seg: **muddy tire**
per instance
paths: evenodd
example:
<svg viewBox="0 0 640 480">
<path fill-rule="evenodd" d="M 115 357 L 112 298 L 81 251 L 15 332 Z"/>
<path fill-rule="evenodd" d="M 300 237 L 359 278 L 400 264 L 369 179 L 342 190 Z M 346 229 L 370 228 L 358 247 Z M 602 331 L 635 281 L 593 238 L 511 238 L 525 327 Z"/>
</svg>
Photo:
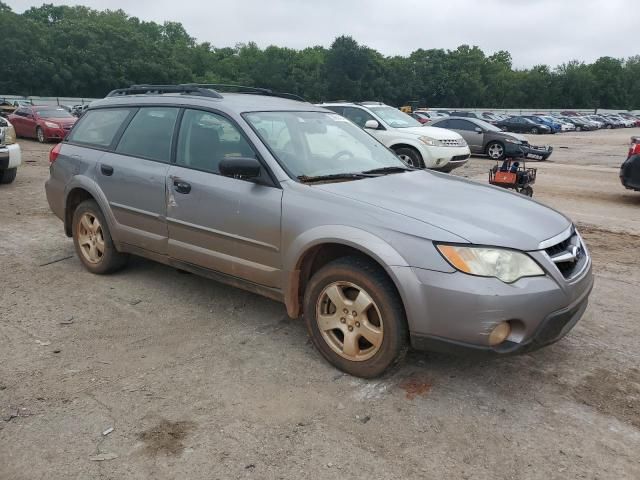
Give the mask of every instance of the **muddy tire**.
<svg viewBox="0 0 640 480">
<path fill-rule="evenodd" d="M 379 266 L 365 259 L 354 257 L 343 257 L 329 263 L 314 274 L 305 290 L 304 301 L 304 317 L 308 332 L 315 346 L 332 365 L 349 374 L 364 378 L 377 377 L 403 359 L 408 347 L 408 330 L 403 305 L 393 283 Z"/>
<path fill-rule="evenodd" d="M 95 200 L 86 200 L 78 205 L 73 215 L 72 226 L 72 231 L 75 249 L 78 256 L 85 267 L 91 272 L 97 274 L 105 274 L 112 273 L 122 268 L 126 263 L 128 256 L 117 251 L 114 245 L 106 220 Z"/>
</svg>

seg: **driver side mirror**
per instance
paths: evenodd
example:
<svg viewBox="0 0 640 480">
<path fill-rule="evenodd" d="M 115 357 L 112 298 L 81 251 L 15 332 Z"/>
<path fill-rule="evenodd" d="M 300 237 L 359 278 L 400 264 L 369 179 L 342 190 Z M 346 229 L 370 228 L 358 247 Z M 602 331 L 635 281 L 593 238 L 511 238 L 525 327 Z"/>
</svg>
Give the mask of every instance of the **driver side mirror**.
<svg viewBox="0 0 640 480">
<path fill-rule="evenodd" d="M 379 127 L 379 123 L 375 120 L 371 119 L 373 120 L 367 120 L 364 126 L 365 129 L 370 129 L 377 130 Z"/>
<path fill-rule="evenodd" d="M 219 164 L 219 170 L 221 175 L 228 177 L 240 179 L 254 179 L 260 177 L 261 166 L 260 162 L 255 158 L 237 157 L 226 157 L 221 160 Z"/>
<path fill-rule="evenodd" d="M 483 129 L 480 127 L 475 127 L 474 131 L 475 130 L 478 133 L 483 133 Z"/>
</svg>

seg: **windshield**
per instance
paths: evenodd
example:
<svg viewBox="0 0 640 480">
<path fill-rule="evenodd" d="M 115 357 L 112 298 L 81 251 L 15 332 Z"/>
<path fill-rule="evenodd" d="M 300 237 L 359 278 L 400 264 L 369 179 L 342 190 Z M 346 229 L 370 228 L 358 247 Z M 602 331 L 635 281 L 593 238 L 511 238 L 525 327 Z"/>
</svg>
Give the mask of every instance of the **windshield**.
<svg viewBox="0 0 640 480">
<path fill-rule="evenodd" d="M 287 171 L 295 177 L 305 176 L 309 177 L 360 172 L 387 167 L 407 167 L 404 163 L 390 151 L 366 132 L 338 114 L 319 112 L 279 112 L 257 112 L 244 114 L 245 118 Z"/>
<path fill-rule="evenodd" d="M 36 110 L 38 115 L 43 118 L 75 118 L 68 112 L 62 108 L 51 108 L 49 109 Z"/>
<path fill-rule="evenodd" d="M 421 127 L 421 124 L 410 116 L 394 108 L 387 106 L 381 106 L 377 107 L 370 107 L 368 108 L 377 115 L 390 126 L 394 128 L 398 128 Z"/>
</svg>

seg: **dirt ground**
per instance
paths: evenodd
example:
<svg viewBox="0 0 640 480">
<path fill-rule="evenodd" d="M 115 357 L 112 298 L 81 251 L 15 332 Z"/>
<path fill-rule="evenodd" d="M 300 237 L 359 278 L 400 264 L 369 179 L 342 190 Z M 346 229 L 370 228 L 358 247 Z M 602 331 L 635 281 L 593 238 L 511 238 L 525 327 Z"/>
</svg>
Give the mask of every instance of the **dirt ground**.
<svg viewBox="0 0 640 480">
<path fill-rule="evenodd" d="M 564 212 L 578 222 L 594 257 L 596 284 L 586 316 L 565 339 L 545 349 L 519 357 L 481 360 L 411 352 L 403 366 L 382 379 L 367 381 L 344 376 L 323 361 L 308 340 L 302 322 L 289 320 L 282 304 L 140 259 L 115 276 L 94 276 L 83 270 L 59 221 L 49 211 L 43 188 L 47 172 L 47 147 L 22 140 L 24 163 L 14 184 L 0 188 L 0 480 L 71 479 L 362 479 L 639 479 L 640 470 L 640 193 L 623 190 L 617 174 L 634 129 L 532 137 L 531 142 L 553 144 L 556 150 L 549 162 L 540 163 L 535 198 Z M 484 182 L 491 161 L 478 158 L 456 173 Z"/>
</svg>

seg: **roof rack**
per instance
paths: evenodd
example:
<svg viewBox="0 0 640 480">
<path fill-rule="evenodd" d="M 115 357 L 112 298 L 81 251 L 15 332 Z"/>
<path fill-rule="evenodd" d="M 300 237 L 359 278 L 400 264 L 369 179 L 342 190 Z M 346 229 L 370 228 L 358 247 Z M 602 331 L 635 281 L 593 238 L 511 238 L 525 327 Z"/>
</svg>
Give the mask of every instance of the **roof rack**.
<svg viewBox="0 0 640 480">
<path fill-rule="evenodd" d="M 377 101 L 364 101 L 362 102 L 356 102 L 356 104 L 361 105 L 385 105 L 381 102 Z"/>
<path fill-rule="evenodd" d="M 130 95 L 177 93 L 188 95 L 193 95 L 204 96 L 212 98 L 224 98 L 217 90 L 225 90 L 229 92 L 237 93 L 263 95 L 276 97 L 305 102 L 306 103 L 305 99 L 295 94 L 274 92 L 270 89 L 238 85 L 224 84 L 202 84 L 188 83 L 190 84 L 168 85 L 153 85 L 149 84 L 133 85 L 127 88 L 117 89 L 110 92 L 107 97 Z"/>
<path fill-rule="evenodd" d="M 230 84 L 185 84 L 194 87 L 209 89 L 216 91 L 226 90 L 229 93 L 253 94 L 260 95 L 270 96 L 288 99 L 307 103 L 307 100 L 297 95 L 289 93 L 275 92 L 273 90 L 266 88 L 254 87 Z"/>
<path fill-rule="evenodd" d="M 127 88 L 117 89 L 110 92 L 107 96 L 108 97 L 131 95 L 152 94 L 177 93 L 188 95 L 189 94 L 204 96 L 212 98 L 224 98 L 219 93 L 213 90 L 194 85 L 188 85 L 184 84 L 180 85 L 153 85 L 146 84 L 142 85 L 133 85 Z"/>
</svg>

